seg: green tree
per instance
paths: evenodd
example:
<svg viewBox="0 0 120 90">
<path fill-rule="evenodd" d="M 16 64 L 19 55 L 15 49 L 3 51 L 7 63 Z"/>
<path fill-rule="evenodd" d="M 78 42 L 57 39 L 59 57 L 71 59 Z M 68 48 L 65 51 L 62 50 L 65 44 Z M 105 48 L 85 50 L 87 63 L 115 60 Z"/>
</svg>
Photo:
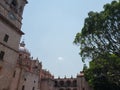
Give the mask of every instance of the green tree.
<svg viewBox="0 0 120 90">
<path fill-rule="evenodd" d="M 80 33 L 77 33 L 74 41 L 75 44 L 80 46 L 80 54 L 82 58 L 83 62 L 85 59 L 89 59 L 93 60 L 90 62 L 90 66 L 88 69 L 85 65 L 84 67 L 84 71 L 85 77 L 86 79 L 93 88 L 95 90 L 120 90 L 120 0 L 118 1 L 113 1 L 109 4 L 104 5 L 104 10 L 100 12 L 92 12 L 92 11 L 88 13 L 88 17 L 85 19 L 84 26 L 81 31 Z"/>
<path fill-rule="evenodd" d="M 77 33 L 75 38 L 74 42 L 76 45 L 80 45 L 80 54 L 82 57 L 83 62 L 86 58 L 90 58 L 93 59 L 100 55 L 102 56 L 106 55 L 103 53 L 109 53 L 114 54 L 120 57 L 120 1 L 114 1 L 109 4 L 104 5 L 104 10 L 98 13 L 99 12 L 92 12 L 92 11 L 88 13 L 88 17 L 85 19 L 84 26 L 81 31 L 80 33 Z"/>
<path fill-rule="evenodd" d="M 113 54 L 112 55 L 110 54 L 106 54 L 106 57 L 108 58 L 98 57 L 90 62 L 90 66 L 89 69 L 85 69 L 84 71 L 85 77 L 86 79 L 94 90 L 120 90 L 120 58 L 117 56 Z"/>
</svg>

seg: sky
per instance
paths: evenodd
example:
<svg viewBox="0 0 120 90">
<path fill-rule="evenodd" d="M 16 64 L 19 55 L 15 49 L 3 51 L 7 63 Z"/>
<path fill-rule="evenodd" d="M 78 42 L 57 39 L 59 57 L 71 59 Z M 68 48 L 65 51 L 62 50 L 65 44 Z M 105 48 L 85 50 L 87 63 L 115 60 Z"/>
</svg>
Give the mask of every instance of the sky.
<svg viewBox="0 0 120 90">
<path fill-rule="evenodd" d="M 45 69 L 50 72 L 56 77 L 69 77 L 73 76 L 74 77 L 82 71 L 83 67 L 83 62 L 82 64 L 81 58 L 79 54 L 80 51 L 78 46 L 74 45 L 73 43 L 76 33 L 80 32 L 84 24 L 84 20 L 87 16 L 90 11 L 98 12 L 102 10 L 103 10 L 103 5 L 107 3 L 109 3 L 114 0 L 28 0 L 28 4 L 25 6 L 22 23 L 23 23 L 22 27 L 22 31 L 26 34 L 22 36 L 21 40 L 24 40 L 26 44 L 26 48 L 31 52 L 31 56 L 35 57 L 33 58 L 38 58 L 41 63 L 42 61 L 43 69 Z"/>
</svg>

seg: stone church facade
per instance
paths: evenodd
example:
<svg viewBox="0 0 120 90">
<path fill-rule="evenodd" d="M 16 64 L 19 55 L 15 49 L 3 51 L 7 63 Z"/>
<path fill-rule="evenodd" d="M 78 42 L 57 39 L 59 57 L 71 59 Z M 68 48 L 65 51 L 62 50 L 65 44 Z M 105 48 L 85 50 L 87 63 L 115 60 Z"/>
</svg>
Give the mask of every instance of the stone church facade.
<svg viewBox="0 0 120 90">
<path fill-rule="evenodd" d="M 8 90 L 10 89 L 10 85 L 12 80 L 12 76 L 13 76 L 19 53 L 18 49 L 21 36 L 21 35 L 25 34 L 21 31 L 21 27 L 22 23 L 21 24 L 22 19 L 22 15 L 24 7 L 27 2 L 26 0 L 0 0 L 0 90 Z"/>
<path fill-rule="evenodd" d="M 90 88 L 87 82 L 85 81 L 83 73 L 78 74 L 76 77 L 77 78 L 70 77 L 72 78 L 54 78 L 54 76 L 48 71 L 42 68 L 42 64 L 43 63 L 39 62 L 38 58 L 34 59 L 32 58 L 30 53 L 28 49 L 26 49 L 24 41 L 23 41 L 20 43 L 21 36 L 24 34 L 21 30 L 22 22 L 22 16 L 24 8 L 24 6 L 28 3 L 27 0 L 0 0 L 0 90 L 90 90 Z"/>
</svg>

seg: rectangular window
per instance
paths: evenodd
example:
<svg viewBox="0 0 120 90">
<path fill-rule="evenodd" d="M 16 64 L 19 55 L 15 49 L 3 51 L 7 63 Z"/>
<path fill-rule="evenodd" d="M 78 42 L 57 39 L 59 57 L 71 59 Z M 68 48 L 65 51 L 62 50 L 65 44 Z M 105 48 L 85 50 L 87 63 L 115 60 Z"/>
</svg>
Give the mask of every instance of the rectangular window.
<svg viewBox="0 0 120 90">
<path fill-rule="evenodd" d="M 13 76 L 14 78 L 16 74 L 16 71 L 14 71 Z"/>
<path fill-rule="evenodd" d="M 22 89 L 23 90 L 25 90 L 25 86 L 23 84 Z"/>
<path fill-rule="evenodd" d="M 33 87 L 32 90 L 35 90 L 35 87 Z"/>
<path fill-rule="evenodd" d="M 5 42 L 7 42 L 9 38 L 9 35 L 5 34 L 4 39 Z"/>
<path fill-rule="evenodd" d="M 3 60 L 5 52 L 3 51 L 1 51 L 0 54 L 0 60 Z"/>
<path fill-rule="evenodd" d="M 2 70 L 2 66 L 0 66 L 0 72 Z"/>
</svg>

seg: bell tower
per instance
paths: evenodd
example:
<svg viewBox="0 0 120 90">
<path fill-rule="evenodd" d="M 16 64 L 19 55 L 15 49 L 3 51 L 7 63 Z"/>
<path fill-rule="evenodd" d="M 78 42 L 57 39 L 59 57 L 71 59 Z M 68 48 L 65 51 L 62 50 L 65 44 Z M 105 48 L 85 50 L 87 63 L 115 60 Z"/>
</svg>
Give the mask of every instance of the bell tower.
<svg viewBox="0 0 120 90">
<path fill-rule="evenodd" d="M 28 3 L 27 0 L 0 0 L 0 90 L 9 90 L 10 86 L 13 76 L 15 68 L 19 53 L 18 50 L 21 37 L 24 33 L 21 31 L 22 21 L 22 15 L 24 10 L 24 6 Z"/>
<path fill-rule="evenodd" d="M 24 10 L 24 6 L 28 3 L 27 0 L 1 0 L 0 2 L 1 6 L 0 10 L 1 14 L 13 24 L 19 29 L 21 28 L 22 23 L 21 23 L 23 11 Z"/>
</svg>

